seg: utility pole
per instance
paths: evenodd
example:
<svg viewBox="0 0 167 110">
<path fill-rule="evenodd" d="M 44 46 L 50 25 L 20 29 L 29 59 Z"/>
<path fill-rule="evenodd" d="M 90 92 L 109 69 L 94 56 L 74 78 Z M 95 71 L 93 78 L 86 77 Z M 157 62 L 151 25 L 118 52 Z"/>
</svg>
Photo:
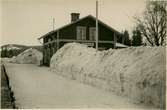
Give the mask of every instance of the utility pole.
<svg viewBox="0 0 167 110">
<path fill-rule="evenodd" d="M 56 45 L 57 49 L 56 52 L 59 48 L 59 30 L 57 30 L 57 38 L 56 36 L 57 40 L 56 43 L 57 41 L 57 47 Z"/>
<path fill-rule="evenodd" d="M 54 28 L 55 22 L 55 18 L 53 18 L 53 31 L 55 27 Z"/>
<path fill-rule="evenodd" d="M 98 50 L 98 0 L 96 2 L 96 50 Z"/>
<path fill-rule="evenodd" d="M 56 52 L 59 48 L 59 30 L 57 30 L 56 39 Z M 55 28 L 55 26 L 54 28 L 55 24 L 55 18 L 53 18 L 53 32 Z"/>
<path fill-rule="evenodd" d="M 114 49 L 116 49 L 117 38 L 115 32 L 114 33 Z"/>
</svg>

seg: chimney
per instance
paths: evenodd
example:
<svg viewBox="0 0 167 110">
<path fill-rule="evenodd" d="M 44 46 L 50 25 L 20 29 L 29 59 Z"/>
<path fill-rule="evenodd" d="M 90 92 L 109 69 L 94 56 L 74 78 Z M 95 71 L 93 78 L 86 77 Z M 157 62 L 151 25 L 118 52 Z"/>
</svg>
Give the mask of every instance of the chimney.
<svg viewBox="0 0 167 110">
<path fill-rule="evenodd" d="M 80 13 L 71 13 L 71 22 L 74 22 L 80 19 L 79 18 Z"/>
</svg>

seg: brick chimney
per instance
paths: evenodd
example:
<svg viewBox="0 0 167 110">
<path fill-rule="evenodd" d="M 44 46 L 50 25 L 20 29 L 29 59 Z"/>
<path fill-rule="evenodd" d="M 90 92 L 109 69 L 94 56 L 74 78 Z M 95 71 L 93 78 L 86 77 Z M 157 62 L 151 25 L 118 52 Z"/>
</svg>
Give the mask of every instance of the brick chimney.
<svg viewBox="0 0 167 110">
<path fill-rule="evenodd" d="M 80 19 L 79 18 L 80 13 L 71 13 L 71 22 L 74 22 Z"/>
</svg>

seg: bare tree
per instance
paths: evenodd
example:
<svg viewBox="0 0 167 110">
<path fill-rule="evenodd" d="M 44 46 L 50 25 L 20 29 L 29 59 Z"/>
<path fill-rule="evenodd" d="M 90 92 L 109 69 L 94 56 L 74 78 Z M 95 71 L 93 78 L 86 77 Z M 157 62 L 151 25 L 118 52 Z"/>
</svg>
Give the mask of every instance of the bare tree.
<svg viewBox="0 0 167 110">
<path fill-rule="evenodd" d="M 166 10 L 167 2 L 165 1 L 149 1 L 147 2 L 146 3 L 146 9 L 144 13 L 143 17 L 139 18 L 140 17 L 136 17 L 137 22 L 137 26 L 138 25 L 141 32 L 144 38 L 145 36 L 146 40 L 147 41 L 153 46 L 166 45 L 166 39 L 167 23 L 166 25 L 167 19 L 167 8 Z"/>
</svg>

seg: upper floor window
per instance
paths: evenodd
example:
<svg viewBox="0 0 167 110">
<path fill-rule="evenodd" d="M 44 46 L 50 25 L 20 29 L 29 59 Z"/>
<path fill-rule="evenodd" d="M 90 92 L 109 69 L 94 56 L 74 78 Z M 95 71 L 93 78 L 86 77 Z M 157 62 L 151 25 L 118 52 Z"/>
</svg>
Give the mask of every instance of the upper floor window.
<svg viewBox="0 0 167 110">
<path fill-rule="evenodd" d="M 77 29 L 77 40 L 86 40 L 86 27 L 82 26 L 78 26 Z"/>
<path fill-rule="evenodd" d="M 95 40 L 96 32 L 96 28 L 94 27 L 90 27 L 89 30 L 89 40 Z"/>
</svg>

